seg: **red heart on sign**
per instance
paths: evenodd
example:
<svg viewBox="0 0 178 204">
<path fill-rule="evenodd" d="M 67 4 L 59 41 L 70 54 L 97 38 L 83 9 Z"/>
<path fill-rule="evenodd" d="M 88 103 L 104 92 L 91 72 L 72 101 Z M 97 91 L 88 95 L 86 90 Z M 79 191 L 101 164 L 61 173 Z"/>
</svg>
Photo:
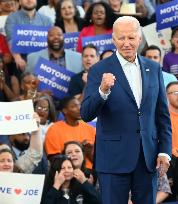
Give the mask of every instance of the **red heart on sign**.
<svg viewBox="0 0 178 204">
<path fill-rule="evenodd" d="M 14 192 L 18 195 L 23 191 L 20 189 L 14 189 Z"/>
<path fill-rule="evenodd" d="M 9 121 L 10 119 L 11 121 L 11 116 L 5 116 L 5 119 Z"/>
</svg>

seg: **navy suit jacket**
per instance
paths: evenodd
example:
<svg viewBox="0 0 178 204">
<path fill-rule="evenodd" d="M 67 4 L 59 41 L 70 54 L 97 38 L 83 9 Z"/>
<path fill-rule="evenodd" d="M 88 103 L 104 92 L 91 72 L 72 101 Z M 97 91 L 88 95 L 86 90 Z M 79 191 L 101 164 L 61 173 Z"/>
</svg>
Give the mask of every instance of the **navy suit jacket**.
<svg viewBox="0 0 178 204">
<path fill-rule="evenodd" d="M 150 60 L 140 56 L 138 57 L 141 71 L 142 81 L 142 98 L 139 110 L 125 75 L 115 53 L 112 56 L 94 65 L 89 71 L 88 80 L 84 95 L 84 99 L 81 108 L 81 116 L 84 121 L 90 121 L 97 117 L 96 134 L 96 170 L 100 172 L 109 173 L 128 173 L 134 170 L 138 160 L 140 149 L 140 145 L 142 145 L 144 153 L 146 164 L 149 171 L 154 171 L 156 166 L 156 160 L 159 153 L 165 153 L 171 156 L 171 136 L 171 126 L 164 85 L 160 65 Z M 103 100 L 99 93 L 99 88 L 102 78 L 103 73 L 111 73 L 115 75 L 116 79 L 115 83 L 107 100 Z"/>
</svg>

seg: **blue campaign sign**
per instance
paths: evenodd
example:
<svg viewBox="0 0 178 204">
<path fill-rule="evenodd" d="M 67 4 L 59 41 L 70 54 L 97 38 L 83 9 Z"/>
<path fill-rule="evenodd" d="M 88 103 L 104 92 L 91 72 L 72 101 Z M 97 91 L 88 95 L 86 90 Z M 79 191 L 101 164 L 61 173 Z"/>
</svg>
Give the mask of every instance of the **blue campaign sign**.
<svg viewBox="0 0 178 204">
<path fill-rule="evenodd" d="M 18 53 L 22 53 L 27 54 L 29 53 L 38 51 L 47 47 L 47 37 L 48 31 L 50 27 L 39 26 L 23 25 L 15 25 L 13 31 L 12 50 L 13 52 Z"/>
<path fill-rule="evenodd" d="M 79 35 L 79 32 L 74 32 L 72 33 L 65 33 L 64 36 L 64 48 L 66 49 L 70 49 L 74 51 L 76 51 L 77 44 Z"/>
<path fill-rule="evenodd" d="M 161 30 L 166 28 L 173 27 L 178 25 L 178 0 L 174 0 L 167 3 L 165 3 L 156 7 L 156 16 L 157 26 L 157 30 Z"/>
<path fill-rule="evenodd" d="M 105 34 L 103 35 L 99 35 L 88 37 L 83 37 L 82 41 L 82 45 L 83 47 L 89 44 L 92 44 L 96 46 L 100 54 L 104 53 L 102 52 L 106 50 L 111 50 L 115 51 L 116 49 L 116 48 L 112 41 L 112 34 Z"/>
<path fill-rule="evenodd" d="M 38 78 L 40 82 L 38 88 L 39 91 L 44 90 L 48 90 L 52 91 L 53 95 L 54 96 L 60 99 L 61 98 L 62 98 L 68 94 L 68 88 L 71 78 L 74 74 L 74 73 L 67 70 L 66 69 L 66 68 L 61 67 L 45 59 L 40 57 L 35 67 L 35 74 Z"/>
<path fill-rule="evenodd" d="M 136 0 L 129 0 L 129 3 L 136 3 Z"/>
</svg>

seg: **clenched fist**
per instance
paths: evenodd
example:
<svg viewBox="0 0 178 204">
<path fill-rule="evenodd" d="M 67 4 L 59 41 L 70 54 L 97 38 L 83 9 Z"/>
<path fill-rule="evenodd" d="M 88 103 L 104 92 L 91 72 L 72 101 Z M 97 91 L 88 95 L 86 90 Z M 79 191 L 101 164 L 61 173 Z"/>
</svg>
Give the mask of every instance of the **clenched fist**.
<svg viewBox="0 0 178 204">
<path fill-rule="evenodd" d="M 107 94 L 112 86 L 114 86 L 115 80 L 116 80 L 115 76 L 111 73 L 104 73 L 102 77 L 102 79 L 100 87 L 101 91 L 105 94 Z"/>
</svg>

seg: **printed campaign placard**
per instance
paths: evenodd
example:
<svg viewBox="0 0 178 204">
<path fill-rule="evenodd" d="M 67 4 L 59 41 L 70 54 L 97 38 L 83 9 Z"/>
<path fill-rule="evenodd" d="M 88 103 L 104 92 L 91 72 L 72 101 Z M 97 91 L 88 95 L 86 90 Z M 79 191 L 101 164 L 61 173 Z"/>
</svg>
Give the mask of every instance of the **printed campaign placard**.
<svg viewBox="0 0 178 204">
<path fill-rule="evenodd" d="M 161 30 L 166 28 L 173 27 L 178 25 L 178 0 L 174 0 L 169 2 L 156 6 L 156 16 L 157 26 L 157 30 Z"/>
<path fill-rule="evenodd" d="M 64 36 L 64 48 L 66 49 L 70 49 L 74 51 L 76 51 L 77 44 L 79 35 L 79 32 L 74 32 L 72 33 L 65 33 Z"/>
<path fill-rule="evenodd" d="M 0 102 L 0 135 L 10 135 L 15 134 L 28 132 L 35 131 L 38 129 L 36 121 L 33 117 L 34 110 L 32 100 L 22 100 L 24 101 L 6 102 Z"/>
<path fill-rule="evenodd" d="M 3 204 L 40 204 L 44 181 L 45 176 L 44 175 L 30 174 L 12 173 L 0 172 L 0 203 Z"/>
<path fill-rule="evenodd" d="M 47 37 L 48 31 L 50 27 L 44 26 L 23 25 L 15 25 L 13 29 L 13 30 L 12 51 L 16 53 L 29 53 L 38 51 L 47 47 Z"/>
<path fill-rule="evenodd" d="M 116 48 L 112 41 L 112 34 L 106 34 L 102 35 L 98 35 L 89 37 L 83 37 L 82 40 L 82 45 L 83 47 L 89 44 L 92 44 L 96 46 L 99 52 L 100 55 L 101 53 L 102 55 L 103 51 L 107 50 L 111 50 L 115 51 L 116 49 Z"/>
<path fill-rule="evenodd" d="M 148 45 L 148 46 L 152 45 L 156 45 L 157 46 L 161 49 L 162 55 L 163 57 L 169 50 L 170 52 L 171 46 L 170 40 L 171 38 L 171 32 L 172 32 L 170 28 L 164 29 L 165 30 L 156 31 L 156 23 L 154 23 L 149 25 L 148 25 L 142 28 L 142 30 L 143 32 Z"/>
<path fill-rule="evenodd" d="M 62 98 L 67 95 L 68 91 L 69 81 L 70 83 L 71 77 L 75 74 L 72 72 L 65 69 L 67 68 L 60 67 L 60 66 L 45 59 L 41 57 L 40 57 L 35 67 L 35 71 L 34 72 L 35 74 L 38 78 L 40 82 L 38 88 L 38 90 L 47 90 L 45 89 L 52 91 L 53 95 L 54 96 L 58 98 Z"/>
</svg>

